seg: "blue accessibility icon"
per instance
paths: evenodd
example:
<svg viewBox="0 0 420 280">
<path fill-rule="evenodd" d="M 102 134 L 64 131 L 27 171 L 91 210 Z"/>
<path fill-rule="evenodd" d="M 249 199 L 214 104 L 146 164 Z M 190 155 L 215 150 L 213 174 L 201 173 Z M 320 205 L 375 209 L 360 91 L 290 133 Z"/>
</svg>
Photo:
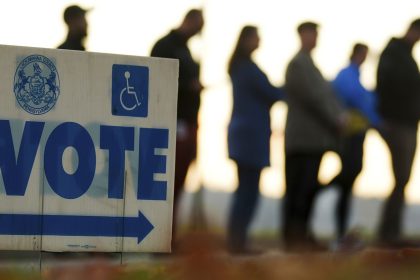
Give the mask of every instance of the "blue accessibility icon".
<svg viewBox="0 0 420 280">
<path fill-rule="evenodd" d="M 148 117 L 148 112 L 149 71 L 148 67 L 131 65 L 114 64 L 112 68 L 112 115 L 135 117 Z"/>
</svg>

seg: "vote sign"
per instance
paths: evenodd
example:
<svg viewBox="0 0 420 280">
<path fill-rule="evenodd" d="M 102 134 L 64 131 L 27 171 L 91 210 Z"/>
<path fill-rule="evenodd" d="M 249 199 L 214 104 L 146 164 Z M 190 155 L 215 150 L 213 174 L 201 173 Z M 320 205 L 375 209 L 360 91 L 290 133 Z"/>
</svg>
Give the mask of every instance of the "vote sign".
<svg viewBox="0 0 420 280">
<path fill-rule="evenodd" d="M 0 46 L 0 249 L 9 250 L 134 252 L 170 252 L 172 218 L 178 65 L 176 60 L 9 46 Z"/>
</svg>

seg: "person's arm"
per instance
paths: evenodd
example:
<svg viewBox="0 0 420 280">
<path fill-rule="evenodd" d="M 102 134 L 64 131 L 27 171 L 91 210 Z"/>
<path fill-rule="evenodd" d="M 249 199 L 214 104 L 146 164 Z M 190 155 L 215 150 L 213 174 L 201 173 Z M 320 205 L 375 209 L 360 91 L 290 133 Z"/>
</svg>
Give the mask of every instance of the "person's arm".
<svg viewBox="0 0 420 280">
<path fill-rule="evenodd" d="M 376 110 L 376 102 L 374 102 L 374 98 L 373 93 L 365 89 L 358 79 L 353 85 L 354 96 L 353 101 L 354 107 L 358 109 L 369 121 L 373 126 L 378 126 L 380 122 L 380 117 Z"/>
<path fill-rule="evenodd" d="M 256 64 L 252 64 L 250 69 L 249 78 L 254 88 L 257 93 L 262 95 L 270 104 L 272 104 L 278 101 L 284 100 L 285 95 L 283 89 L 280 87 L 273 86 L 266 75 Z"/>
<path fill-rule="evenodd" d="M 369 91 L 362 85 L 360 80 L 359 75 L 356 71 L 352 71 L 352 69 L 347 68 L 339 73 L 333 83 L 334 88 L 342 101 L 350 107 L 356 109 L 366 117 L 373 126 L 378 126 L 381 121 L 379 115 L 376 111 L 376 103 L 374 99 L 373 93 Z"/>
<path fill-rule="evenodd" d="M 393 49 L 387 49 L 382 55 L 379 62 L 378 69 L 378 78 L 385 82 L 389 84 L 395 84 L 399 85 L 404 84 L 410 85 L 420 82 L 420 77 L 419 70 L 414 60 L 409 53 L 401 53 Z"/>
<path fill-rule="evenodd" d="M 302 105 L 309 112 L 316 118 L 317 118 L 324 122 L 329 127 L 334 130 L 339 130 L 345 117 L 334 95 L 323 91 L 332 91 L 332 89 L 322 76 L 322 75 L 307 62 L 295 60 L 291 62 L 287 70 L 286 77 L 286 90 L 293 94 L 290 98 Z"/>
<path fill-rule="evenodd" d="M 384 96 L 393 95 L 393 93 L 398 92 L 399 96 L 398 98 L 407 99 L 411 99 L 413 94 L 420 95 L 420 73 L 417 65 L 411 54 L 394 47 L 387 47 L 381 55 L 378 66 L 377 75 L 377 90 L 378 94 Z"/>
<path fill-rule="evenodd" d="M 365 95 L 365 100 L 366 100 L 365 104 L 366 108 L 364 110 L 366 113 L 366 115 L 370 122 L 372 126 L 377 128 L 377 127 L 381 126 L 383 122 L 381 117 L 378 112 L 377 107 L 377 96 L 376 92 L 373 92 L 367 91 Z"/>
</svg>

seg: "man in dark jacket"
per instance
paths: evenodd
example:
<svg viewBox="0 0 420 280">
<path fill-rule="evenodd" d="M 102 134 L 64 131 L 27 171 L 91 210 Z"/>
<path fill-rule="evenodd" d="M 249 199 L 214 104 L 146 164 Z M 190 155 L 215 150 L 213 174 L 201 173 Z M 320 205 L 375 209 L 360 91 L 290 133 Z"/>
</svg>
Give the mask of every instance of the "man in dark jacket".
<svg viewBox="0 0 420 280">
<path fill-rule="evenodd" d="M 88 26 L 85 15 L 89 11 L 81 8 L 80 6 L 73 5 L 66 8 L 64 12 L 64 20 L 68 28 L 68 32 L 66 40 L 57 48 L 59 49 L 63 49 L 85 51 L 84 40 L 87 35 L 87 28 Z"/>
<path fill-rule="evenodd" d="M 413 47 L 420 38 L 420 18 L 412 22 L 403 38 L 392 38 L 381 55 L 378 67 L 377 76 L 377 87 L 379 111 L 384 119 L 384 127 L 381 134 L 388 146 L 391 153 L 392 164 L 395 180 L 394 188 L 392 192 L 385 203 L 379 229 L 379 239 L 386 244 L 391 245 L 399 240 L 401 233 L 401 226 L 404 204 L 404 192 L 406 184 L 409 180 L 416 148 L 418 122 L 420 118 L 420 76 L 418 67 L 412 54 Z"/>
<path fill-rule="evenodd" d="M 175 167 L 174 202 L 174 218 L 177 214 L 178 202 L 189 166 L 196 156 L 197 144 L 197 120 L 200 103 L 200 94 L 203 87 L 199 80 L 199 64 L 193 58 L 187 44 L 188 40 L 202 30 L 204 23 L 203 15 L 201 10 L 191 9 L 186 15 L 181 25 L 159 40 L 152 49 L 151 56 L 158 57 L 179 59 L 179 65 L 178 97 L 177 120 L 176 160 Z M 174 219 L 173 228 L 173 233 L 176 228 L 176 224 Z"/>
<path fill-rule="evenodd" d="M 283 237 L 286 250 L 290 251 L 311 250 L 320 248 L 311 236 L 310 225 L 310 220 L 315 194 L 319 185 L 318 180 L 318 173 L 322 157 L 325 152 L 336 148 L 338 134 L 345 121 L 346 115 L 340 106 L 331 86 L 325 79 L 312 60 L 311 53 L 317 43 L 317 24 L 312 22 L 306 22 L 299 25 L 298 30 L 301 42 L 301 48 L 289 64 L 286 71 L 285 88 L 288 111 L 285 132 L 285 166 L 286 188 L 283 212 Z"/>
</svg>

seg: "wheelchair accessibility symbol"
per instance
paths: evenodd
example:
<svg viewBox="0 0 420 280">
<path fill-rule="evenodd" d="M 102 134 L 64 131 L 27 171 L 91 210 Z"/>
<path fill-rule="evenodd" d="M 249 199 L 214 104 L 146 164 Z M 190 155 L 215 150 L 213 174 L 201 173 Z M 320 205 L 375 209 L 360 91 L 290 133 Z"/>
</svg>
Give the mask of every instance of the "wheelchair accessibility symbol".
<svg viewBox="0 0 420 280">
<path fill-rule="evenodd" d="M 148 113 L 148 100 L 149 68 L 142 66 L 124 65 L 114 64 L 112 70 L 112 114 L 114 115 L 136 117 L 147 117 Z"/>
<path fill-rule="evenodd" d="M 127 86 L 121 90 L 120 97 L 120 102 L 123 108 L 128 111 L 134 110 L 136 107 L 141 105 L 141 101 L 140 103 L 137 94 L 134 89 L 134 87 L 131 87 L 129 84 L 129 79 L 131 75 L 129 71 L 126 71 L 124 75 L 126 79 L 127 83 L 126 84 Z M 124 103 L 126 103 L 128 98 L 123 97 L 126 95 L 130 95 L 133 96 L 135 101 L 131 106 Z"/>
</svg>

